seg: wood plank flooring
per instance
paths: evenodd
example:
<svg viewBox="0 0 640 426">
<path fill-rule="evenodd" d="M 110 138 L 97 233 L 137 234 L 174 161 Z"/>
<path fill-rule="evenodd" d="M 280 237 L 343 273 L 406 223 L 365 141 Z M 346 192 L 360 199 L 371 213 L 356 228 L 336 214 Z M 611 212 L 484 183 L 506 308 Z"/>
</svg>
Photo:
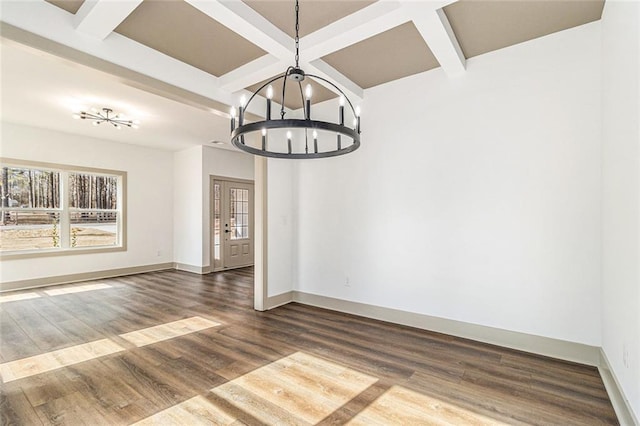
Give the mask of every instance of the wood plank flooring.
<svg viewBox="0 0 640 426">
<path fill-rule="evenodd" d="M 498 425 L 507 424 L 566 425 L 618 424 L 597 369 L 449 336 L 348 315 L 294 303 L 263 313 L 252 310 L 253 269 L 243 269 L 201 276 L 177 271 L 167 271 L 5 294 L 0 297 L 0 373 L 2 377 L 0 404 L 2 424 L 23 425 L 173 425 L 224 424 L 339 425 Z"/>
</svg>

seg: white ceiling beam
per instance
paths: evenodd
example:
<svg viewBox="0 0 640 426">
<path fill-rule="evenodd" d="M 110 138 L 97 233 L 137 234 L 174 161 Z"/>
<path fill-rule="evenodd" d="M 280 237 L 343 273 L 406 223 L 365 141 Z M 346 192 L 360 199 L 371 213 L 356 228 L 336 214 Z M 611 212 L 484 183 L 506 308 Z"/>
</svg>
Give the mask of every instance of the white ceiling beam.
<svg viewBox="0 0 640 426">
<path fill-rule="evenodd" d="M 267 79 L 279 74 L 283 73 L 289 64 L 288 62 L 281 60 L 272 55 L 267 54 L 238 68 L 231 71 L 219 77 L 219 84 L 221 89 L 235 92 L 250 86 L 256 83 Z"/>
<path fill-rule="evenodd" d="M 75 15 L 74 20 L 76 30 L 80 32 L 97 38 L 103 40 L 125 20 L 143 0 L 123 0 L 119 1 L 105 0 L 86 0 Z"/>
<path fill-rule="evenodd" d="M 290 37 L 242 1 L 202 0 L 184 0 L 213 19 L 267 52 L 281 59 L 292 55 L 293 44 Z"/>
<path fill-rule="evenodd" d="M 354 103 L 361 103 L 364 96 L 364 90 L 354 82 L 321 59 L 318 59 L 309 64 L 305 63 L 305 68 L 312 70 L 309 74 L 314 74 L 331 81 L 341 90 L 342 90 L 349 99 Z M 332 85 L 321 80 L 315 80 L 320 84 L 332 91 L 335 92 L 335 89 Z"/>
<path fill-rule="evenodd" d="M 450 76 L 454 76 L 465 72 L 466 60 L 455 35 L 445 14 L 441 8 L 435 10 L 432 5 L 420 2 L 416 2 L 405 5 L 410 12 L 413 21 L 416 27 L 445 72 Z"/>
<path fill-rule="evenodd" d="M 358 11 L 302 38 L 300 44 L 302 51 L 301 58 L 309 62 L 320 58 L 405 23 L 411 19 L 406 13 L 401 3 L 394 1 L 378 1 L 372 5 Z"/>
</svg>

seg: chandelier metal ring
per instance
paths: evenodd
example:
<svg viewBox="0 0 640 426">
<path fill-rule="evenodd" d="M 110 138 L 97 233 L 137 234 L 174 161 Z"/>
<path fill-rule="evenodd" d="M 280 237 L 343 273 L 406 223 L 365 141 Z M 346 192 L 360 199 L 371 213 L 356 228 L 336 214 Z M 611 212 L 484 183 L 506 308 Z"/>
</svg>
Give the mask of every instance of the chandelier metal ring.
<svg viewBox="0 0 640 426">
<path fill-rule="evenodd" d="M 337 156 L 349 153 L 355 151 L 360 145 L 360 135 L 353 129 L 333 123 L 312 120 L 300 119 L 282 119 L 278 120 L 260 121 L 247 124 L 236 128 L 231 135 L 231 141 L 233 145 L 242 150 L 252 154 L 275 158 L 294 158 L 298 159 L 313 158 L 323 158 Z M 325 130 L 349 137 L 353 139 L 354 143 L 344 148 L 322 152 L 288 153 L 264 150 L 242 143 L 242 136 L 255 132 L 259 132 L 263 129 L 287 129 L 295 128 Z"/>
</svg>

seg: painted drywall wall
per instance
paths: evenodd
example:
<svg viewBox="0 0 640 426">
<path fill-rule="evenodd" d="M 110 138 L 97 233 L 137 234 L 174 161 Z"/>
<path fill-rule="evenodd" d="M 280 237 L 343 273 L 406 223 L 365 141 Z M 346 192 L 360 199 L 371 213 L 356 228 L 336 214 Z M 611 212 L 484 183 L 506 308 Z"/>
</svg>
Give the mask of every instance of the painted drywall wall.
<svg viewBox="0 0 640 426">
<path fill-rule="evenodd" d="M 173 234 L 174 244 L 174 262 L 183 265 L 202 267 L 203 243 L 202 223 L 203 201 L 202 193 L 203 189 L 203 183 L 202 146 L 197 146 L 173 153 L 174 195 L 174 202 L 173 206 L 174 214 Z"/>
<path fill-rule="evenodd" d="M 3 283 L 45 277 L 107 270 L 171 262 L 173 258 L 172 228 L 173 224 L 173 192 L 172 153 L 136 146 L 2 122 L 2 148 L 0 155 L 9 158 L 127 171 L 127 251 L 97 254 L 84 254 L 11 260 L 2 260 L 0 277 Z"/>
<path fill-rule="evenodd" d="M 636 418 L 640 417 L 640 152 L 640 3 L 609 1 L 605 3 L 602 21 L 603 81 L 603 211 L 603 327 L 602 346 L 613 371 L 634 411 Z"/>
<path fill-rule="evenodd" d="M 298 267 L 295 289 L 305 292 L 596 346 L 600 345 L 601 169 L 601 127 L 600 24 L 596 22 L 468 60 L 465 74 L 451 79 L 438 69 L 367 90 L 363 107 L 361 150 L 351 155 L 326 161 L 307 161 L 299 163 L 298 190 Z M 316 114 L 329 107 L 335 116 L 336 105 L 318 105 Z"/>
</svg>

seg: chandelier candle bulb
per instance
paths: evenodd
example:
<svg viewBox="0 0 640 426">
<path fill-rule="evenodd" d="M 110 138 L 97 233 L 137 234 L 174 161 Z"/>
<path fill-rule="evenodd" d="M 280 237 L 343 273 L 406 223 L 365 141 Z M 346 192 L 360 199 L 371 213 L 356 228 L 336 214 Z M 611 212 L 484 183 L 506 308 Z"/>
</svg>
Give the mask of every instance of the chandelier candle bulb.
<svg viewBox="0 0 640 426">
<path fill-rule="evenodd" d="M 318 153 L 318 142 L 317 140 L 318 134 L 316 130 L 313 131 L 314 147 L 314 153 Z"/>
<path fill-rule="evenodd" d="M 264 127 L 261 132 L 262 134 L 262 150 L 266 150 L 266 137 L 267 131 Z"/>
<path fill-rule="evenodd" d="M 230 110 L 231 122 L 231 130 L 232 132 L 235 128 L 236 111 L 235 107 L 232 106 Z"/>
<path fill-rule="evenodd" d="M 312 86 L 308 83 L 305 89 L 306 105 L 306 116 L 307 120 L 310 120 L 311 97 L 312 95 Z"/>
<path fill-rule="evenodd" d="M 247 101 L 245 95 L 242 95 L 240 101 L 240 105 L 238 109 L 239 111 L 239 116 L 238 125 L 241 126 L 243 125 L 244 117 L 244 113 L 245 105 Z"/>
<path fill-rule="evenodd" d="M 344 125 L 344 106 L 345 100 L 344 96 L 340 96 L 339 105 L 339 119 L 340 125 Z"/>
<path fill-rule="evenodd" d="M 266 94 L 267 98 L 266 103 L 266 120 L 271 120 L 271 105 L 273 94 L 273 88 L 270 84 L 267 88 L 267 92 Z"/>
<path fill-rule="evenodd" d="M 287 136 L 288 148 L 288 153 L 291 154 L 292 152 L 292 146 L 291 139 L 292 135 L 290 131 L 288 131 L 286 135 Z"/>
<path fill-rule="evenodd" d="M 342 147 L 341 146 L 341 136 L 339 133 L 337 136 L 337 148 L 339 151 Z"/>
</svg>

